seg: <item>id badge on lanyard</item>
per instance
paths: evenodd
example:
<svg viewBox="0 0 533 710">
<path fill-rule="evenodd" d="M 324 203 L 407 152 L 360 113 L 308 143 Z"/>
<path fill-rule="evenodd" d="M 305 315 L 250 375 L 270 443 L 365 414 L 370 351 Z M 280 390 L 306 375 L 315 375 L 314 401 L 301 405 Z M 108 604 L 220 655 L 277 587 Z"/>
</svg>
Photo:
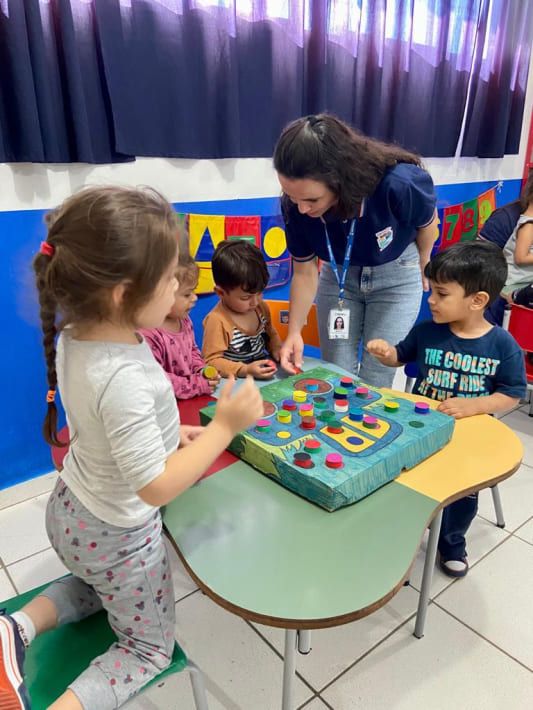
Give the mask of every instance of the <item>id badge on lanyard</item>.
<svg viewBox="0 0 533 710">
<path fill-rule="evenodd" d="M 343 303 L 346 277 L 350 265 L 350 261 L 355 235 L 356 219 L 354 218 L 351 222 L 344 259 L 343 262 L 341 275 L 339 275 L 338 268 L 334 256 L 326 224 L 324 223 L 327 247 L 331 265 L 337 279 L 339 286 L 339 291 L 338 308 L 330 310 L 328 318 L 328 335 L 329 339 L 348 339 L 350 326 L 350 313 L 348 309 L 345 309 Z"/>
</svg>

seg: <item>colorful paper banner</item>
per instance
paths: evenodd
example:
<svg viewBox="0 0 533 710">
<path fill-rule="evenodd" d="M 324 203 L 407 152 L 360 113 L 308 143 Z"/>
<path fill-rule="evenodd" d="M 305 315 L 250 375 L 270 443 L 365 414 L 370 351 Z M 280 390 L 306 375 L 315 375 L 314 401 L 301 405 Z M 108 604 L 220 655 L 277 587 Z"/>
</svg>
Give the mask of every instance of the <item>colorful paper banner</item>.
<svg viewBox="0 0 533 710">
<path fill-rule="evenodd" d="M 446 207 L 442 211 L 442 234 L 438 250 L 442 251 L 452 244 L 476 238 L 479 231 L 496 206 L 495 186 L 475 198 L 466 202 Z"/>
</svg>

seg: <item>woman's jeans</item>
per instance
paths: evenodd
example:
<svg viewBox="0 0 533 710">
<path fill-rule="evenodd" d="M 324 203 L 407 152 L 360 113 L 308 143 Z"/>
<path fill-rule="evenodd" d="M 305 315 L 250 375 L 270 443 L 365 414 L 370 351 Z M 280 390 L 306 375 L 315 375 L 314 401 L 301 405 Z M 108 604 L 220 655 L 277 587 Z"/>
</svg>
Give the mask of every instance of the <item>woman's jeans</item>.
<svg viewBox="0 0 533 710">
<path fill-rule="evenodd" d="M 350 267 L 347 274 L 344 299 L 344 307 L 350 310 L 349 340 L 329 340 L 328 335 L 328 317 L 330 309 L 338 309 L 339 286 L 330 263 L 323 263 L 316 300 L 322 358 L 339 366 L 359 377 L 364 383 L 377 387 L 391 387 L 396 369 L 382 365 L 363 347 L 362 356 L 359 362 L 360 342 L 365 346 L 370 339 L 383 338 L 394 346 L 405 337 L 415 322 L 420 307 L 422 292 L 422 284 L 418 250 L 414 242 L 394 261 L 374 267 Z"/>
</svg>

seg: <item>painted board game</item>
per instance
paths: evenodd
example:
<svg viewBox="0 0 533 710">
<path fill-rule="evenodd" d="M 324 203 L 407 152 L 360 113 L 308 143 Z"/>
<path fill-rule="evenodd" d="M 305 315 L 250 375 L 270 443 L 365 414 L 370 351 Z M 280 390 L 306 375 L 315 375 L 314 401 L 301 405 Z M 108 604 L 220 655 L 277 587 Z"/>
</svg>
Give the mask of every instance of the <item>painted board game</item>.
<svg viewBox="0 0 533 710">
<path fill-rule="evenodd" d="M 414 402 L 398 394 L 391 398 L 390 392 L 367 386 L 349 377 L 343 377 L 323 366 L 261 387 L 264 403 L 264 416 L 252 427 L 235 438 L 228 449 L 236 455 L 263 473 L 276 479 L 279 483 L 329 511 L 354 503 L 395 478 L 405 469 L 411 468 L 443 447 L 452 438 L 454 419 L 433 409 L 425 402 Z M 200 421 L 206 425 L 214 416 L 215 406 L 210 405 L 200 411 Z"/>
</svg>

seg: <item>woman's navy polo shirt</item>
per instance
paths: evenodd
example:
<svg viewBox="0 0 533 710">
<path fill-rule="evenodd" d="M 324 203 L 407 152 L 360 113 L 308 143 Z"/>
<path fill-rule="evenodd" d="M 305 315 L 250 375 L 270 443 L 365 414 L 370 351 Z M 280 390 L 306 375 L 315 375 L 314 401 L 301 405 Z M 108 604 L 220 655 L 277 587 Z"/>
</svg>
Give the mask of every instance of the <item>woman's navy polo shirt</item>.
<svg viewBox="0 0 533 710">
<path fill-rule="evenodd" d="M 415 240 L 417 230 L 432 221 L 436 204 L 436 197 L 432 179 L 426 171 L 413 164 L 400 163 L 387 171 L 374 192 L 365 202 L 364 216 L 357 220 L 354 242 L 350 264 L 360 266 L 374 266 L 392 261 L 401 255 L 408 245 Z M 296 205 L 291 205 L 286 223 L 286 238 L 289 251 L 296 260 L 305 260 L 316 256 L 325 261 L 330 261 L 327 249 L 324 224 L 320 218 L 313 218 L 300 214 Z M 325 218 L 336 263 L 342 264 L 344 257 L 351 220 L 328 219 L 327 213 Z"/>
</svg>

